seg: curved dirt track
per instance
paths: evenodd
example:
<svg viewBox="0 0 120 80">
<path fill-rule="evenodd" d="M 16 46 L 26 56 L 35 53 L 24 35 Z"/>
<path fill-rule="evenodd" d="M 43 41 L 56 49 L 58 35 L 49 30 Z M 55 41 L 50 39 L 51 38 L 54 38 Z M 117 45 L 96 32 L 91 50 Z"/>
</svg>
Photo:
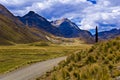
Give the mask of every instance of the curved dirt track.
<svg viewBox="0 0 120 80">
<path fill-rule="evenodd" d="M 66 57 L 61 57 L 57 58 L 45 61 L 36 63 L 24 68 L 11 72 L 4 75 L 0 76 L 0 80 L 33 80 L 38 77 L 42 75 L 46 72 L 48 71 L 58 64 L 60 61 L 65 60 Z"/>
</svg>

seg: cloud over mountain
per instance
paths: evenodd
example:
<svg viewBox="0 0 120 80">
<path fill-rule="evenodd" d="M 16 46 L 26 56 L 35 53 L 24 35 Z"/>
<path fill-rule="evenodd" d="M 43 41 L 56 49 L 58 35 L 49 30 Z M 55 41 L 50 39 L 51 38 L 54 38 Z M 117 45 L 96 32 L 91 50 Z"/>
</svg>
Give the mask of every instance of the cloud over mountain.
<svg viewBox="0 0 120 80">
<path fill-rule="evenodd" d="M 114 28 L 120 28 L 120 9 L 120 0 L 73 0 L 75 1 L 71 0 L 0 0 L 0 3 L 6 6 L 11 11 L 16 15 L 21 15 L 21 16 L 27 13 L 32 10 L 36 12 L 50 20 L 54 20 L 59 18 L 63 18 L 63 17 L 71 19 L 72 21 L 77 23 L 81 29 L 89 30 L 94 29 L 96 25 L 100 27 L 99 28 L 100 31 L 104 30 L 108 30 Z"/>
</svg>

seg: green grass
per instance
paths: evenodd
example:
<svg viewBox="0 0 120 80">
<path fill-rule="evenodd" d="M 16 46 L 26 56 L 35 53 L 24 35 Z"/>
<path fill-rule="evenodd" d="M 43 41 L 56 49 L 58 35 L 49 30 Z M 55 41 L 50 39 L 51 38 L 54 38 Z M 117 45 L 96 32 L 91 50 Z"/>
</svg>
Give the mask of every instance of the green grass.
<svg viewBox="0 0 120 80">
<path fill-rule="evenodd" d="M 8 72 L 9 72 L 23 66 L 31 64 L 37 62 L 53 58 L 63 56 L 68 55 L 76 51 L 83 49 L 89 48 L 90 46 L 85 44 L 81 44 L 81 46 L 69 46 L 59 45 L 47 43 L 42 42 L 40 43 L 23 44 L 18 44 L 11 46 L 0 46 L 0 74 L 2 74 Z"/>
<path fill-rule="evenodd" d="M 117 77 L 120 76 L 120 45 L 120 38 L 116 38 L 116 39 L 111 40 L 99 43 L 96 44 L 89 49 L 87 50 L 83 50 L 76 53 L 70 55 L 66 60 L 61 62 L 58 67 L 56 67 L 50 72 L 45 75 L 39 79 L 39 78 L 36 80 L 113 80 Z"/>
</svg>

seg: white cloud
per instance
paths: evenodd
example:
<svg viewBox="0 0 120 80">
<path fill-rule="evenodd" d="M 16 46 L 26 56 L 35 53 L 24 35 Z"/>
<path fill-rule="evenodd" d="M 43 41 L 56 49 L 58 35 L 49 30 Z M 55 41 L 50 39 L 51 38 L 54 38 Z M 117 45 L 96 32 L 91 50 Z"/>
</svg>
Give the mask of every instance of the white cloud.
<svg viewBox="0 0 120 80">
<path fill-rule="evenodd" d="M 35 11 L 39 13 L 44 13 L 45 10 L 45 14 L 47 13 L 46 10 L 47 9 L 49 14 L 53 13 L 57 15 L 56 13 L 59 11 L 60 11 L 64 12 L 64 14 L 62 13 L 61 15 L 65 15 L 67 13 L 65 12 L 64 11 L 64 9 L 66 9 L 65 7 L 69 5 L 69 9 L 67 8 L 68 9 L 67 12 L 70 8 L 70 7 L 72 8 L 73 6 L 74 9 L 78 7 L 75 6 L 77 6 L 81 9 L 80 7 L 84 6 L 85 8 L 85 6 L 86 5 L 90 4 L 91 3 L 87 1 L 85 0 L 75 0 L 73 3 L 73 0 L 0 0 L 0 4 L 1 3 L 4 5 L 11 11 L 16 15 L 22 15 L 24 14 L 22 13 L 27 14 L 25 13 L 31 10 Z M 52 12 L 52 11 L 56 11 L 57 12 Z M 85 5 L 81 5 L 84 3 Z M 87 4 L 86 4 L 85 3 L 87 3 Z"/>
<path fill-rule="evenodd" d="M 101 30 L 103 30 L 102 28 L 106 29 L 110 30 L 108 29 L 115 28 L 120 28 L 120 16 L 119 18 L 120 14 L 120 5 L 114 6 L 116 5 L 113 5 L 117 3 L 118 4 L 117 2 L 120 2 L 119 0 L 113 0 L 115 1 L 111 0 L 99 0 L 98 3 L 98 4 L 92 6 L 88 6 L 90 7 L 84 9 L 83 12 L 84 17 L 83 18 L 80 24 L 81 24 L 80 28 L 88 30 L 93 29 L 96 27 L 94 26 L 99 26 Z"/>
<path fill-rule="evenodd" d="M 63 17 L 68 18 L 77 23 L 81 29 L 85 29 L 88 30 L 96 28 L 94 27 L 98 25 L 101 30 L 115 28 L 120 28 L 120 0 L 97 0 L 97 4 L 93 4 L 90 2 L 86 0 L 53 0 L 0 0 L 0 4 L 1 3 L 6 6 L 11 11 L 16 15 L 22 15 L 22 16 L 27 13 L 28 13 L 28 11 L 32 10 L 49 19 L 49 20 L 53 20 L 58 19 Z"/>
</svg>

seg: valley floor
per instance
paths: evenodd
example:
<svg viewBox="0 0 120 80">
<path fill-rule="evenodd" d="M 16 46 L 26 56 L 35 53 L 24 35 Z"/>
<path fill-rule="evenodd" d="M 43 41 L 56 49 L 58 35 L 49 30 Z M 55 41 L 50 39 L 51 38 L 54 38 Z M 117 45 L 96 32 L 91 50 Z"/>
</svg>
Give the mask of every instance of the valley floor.
<svg viewBox="0 0 120 80">
<path fill-rule="evenodd" d="M 68 55 L 74 52 L 82 49 L 86 49 L 91 47 L 91 45 L 83 44 L 72 46 L 74 45 L 67 45 L 63 44 L 65 45 L 51 44 L 47 45 L 46 43 L 34 43 L 30 44 L 17 44 L 13 46 L 0 46 L 0 74 L 7 73 L 19 68 L 26 65 L 26 66 L 38 62 L 54 58 Z"/>
<path fill-rule="evenodd" d="M 41 75 L 42 75 L 47 71 L 48 71 L 60 62 L 60 61 L 65 59 L 67 57 L 61 57 L 57 58 L 45 61 L 34 64 L 24 68 L 20 69 L 16 71 L 11 72 L 0 77 L 0 80 L 33 80 L 40 76 Z"/>
</svg>

